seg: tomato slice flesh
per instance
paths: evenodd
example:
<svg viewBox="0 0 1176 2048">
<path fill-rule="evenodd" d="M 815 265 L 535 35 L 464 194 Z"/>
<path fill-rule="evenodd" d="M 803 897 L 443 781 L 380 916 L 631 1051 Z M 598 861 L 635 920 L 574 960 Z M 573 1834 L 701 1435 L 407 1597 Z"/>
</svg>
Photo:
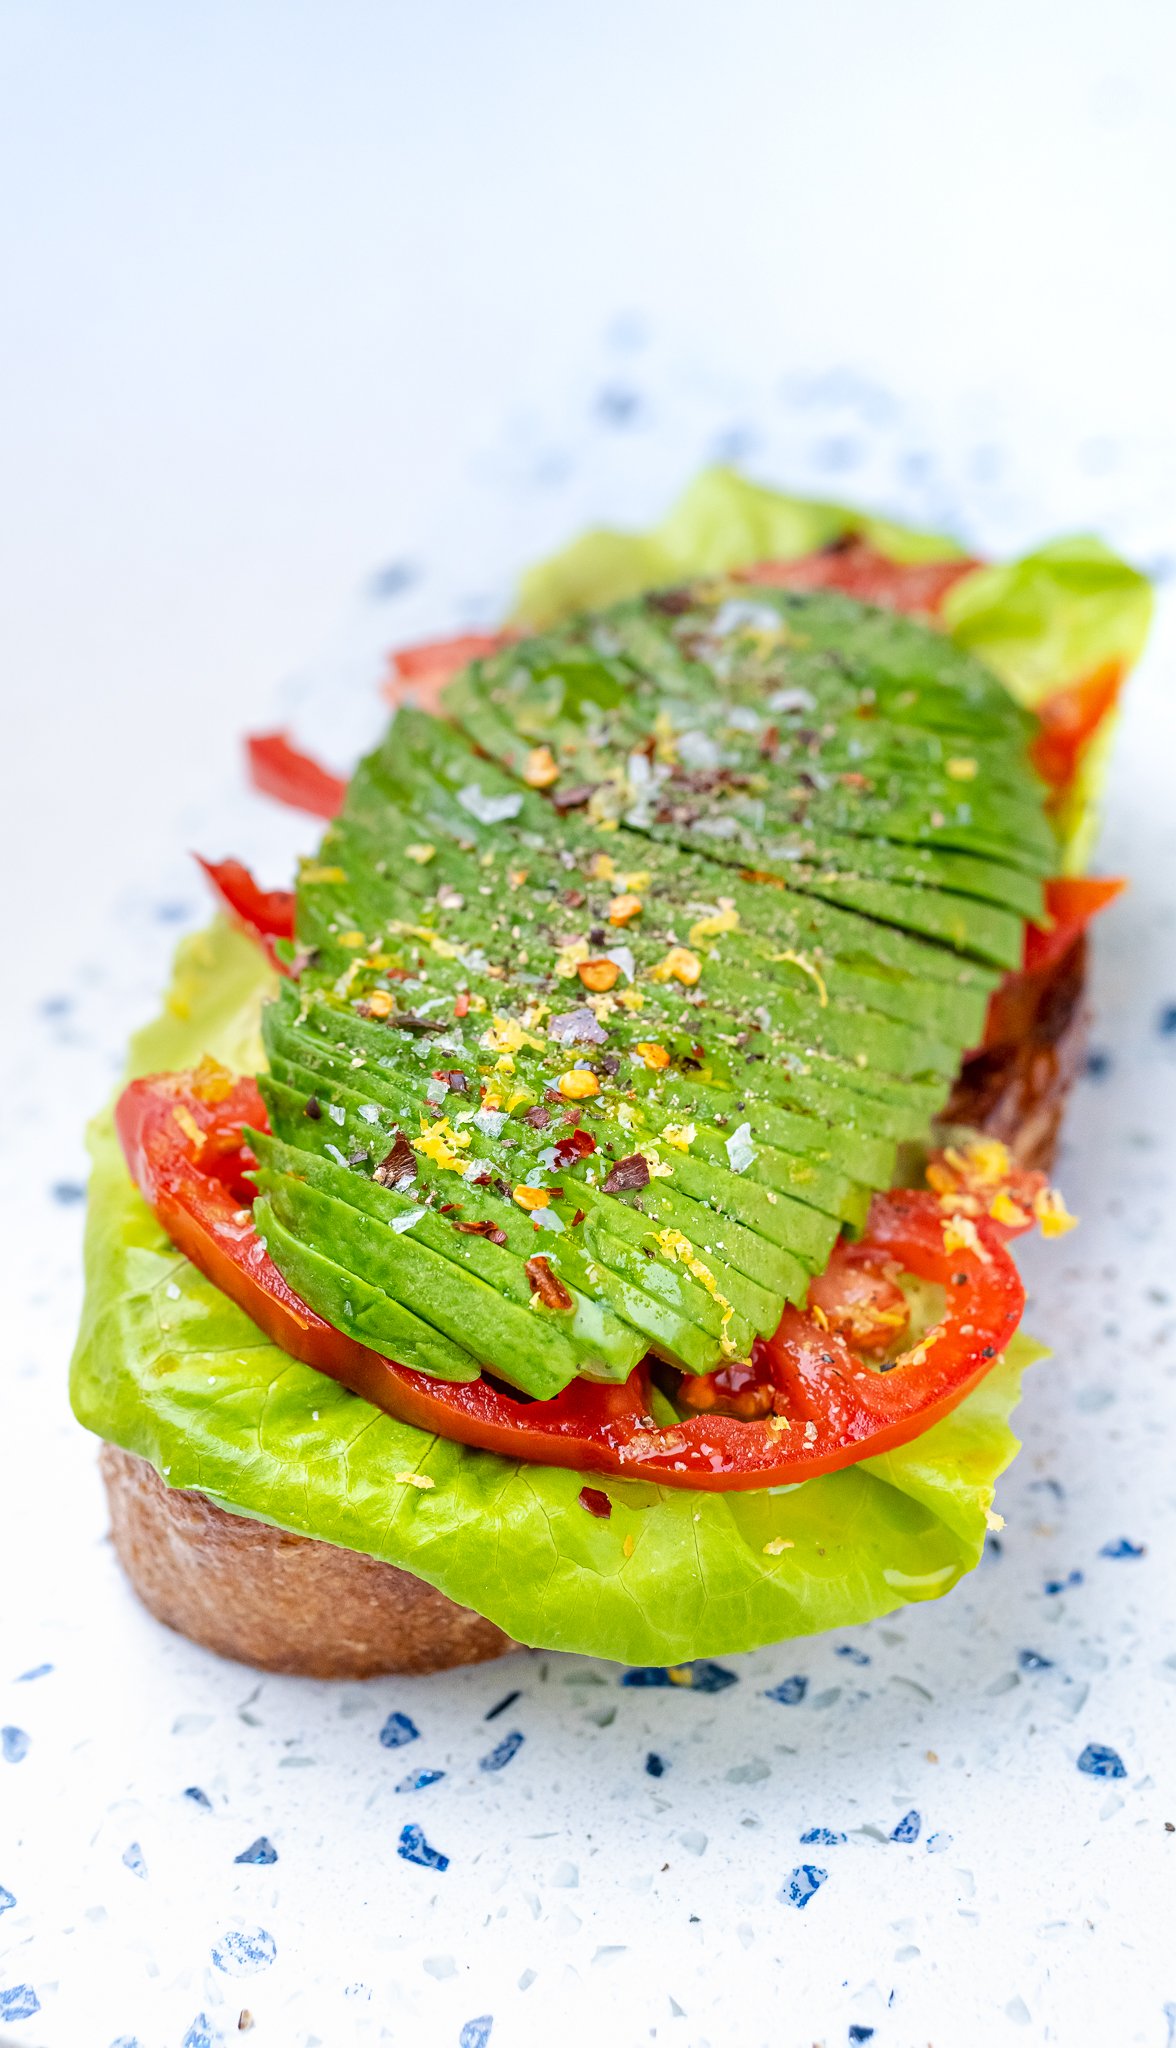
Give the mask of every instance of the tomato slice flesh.
<svg viewBox="0 0 1176 2048">
<path fill-rule="evenodd" d="M 514 636 L 508 632 L 474 632 L 417 644 L 394 652 L 390 657 L 391 673 L 384 689 L 385 698 L 393 704 L 401 703 L 409 690 L 422 709 L 437 710 L 442 687 L 470 662 L 496 652 Z"/>
<path fill-rule="evenodd" d="M 288 889 L 263 890 L 246 865 L 233 857 L 213 864 L 197 854 L 196 859 L 209 881 L 218 899 L 235 923 L 258 942 L 275 968 L 283 974 L 290 974 L 290 967 L 276 953 L 275 940 L 293 940 L 295 928 L 295 892 Z"/>
<path fill-rule="evenodd" d="M 982 564 L 971 558 L 908 564 L 894 563 L 862 540 L 854 538 L 792 561 L 768 561 L 734 572 L 739 580 L 768 586 L 803 590 L 832 589 L 861 600 L 913 615 L 937 615 L 948 590 Z"/>
<path fill-rule="evenodd" d="M 334 1330 L 291 1290 L 271 1260 L 252 1223 L 249 1150 L 242 1126 L 265 1129 L 265 1111 L 256 1083 L 206 1062 L 192 1074 L 163 1074 L 130 1082 L 116 1106 L 116 1126 L 132 1176 L 176 1245 L 280 1347 L 405 1422 L 457 1441 L 514 1458 L 704 1490 L 742 1490 L 801 1480 L 906 1442 L 961 1401 L 992 1364 L 1016 1329 L 1023 1304 L 1022 1284 L 1002 1242 L 1006 1234 L 968 1195 L 897 1191 L 874 1198 L 865 1241 L 844 1255 L 880 1271 L 901 1269 L 943 1286 L 947 1303 L 942 1320 L 887 1372 L 877 1370 L 813 1315 L 789 1308 L 773 1338 L 756 1346 L 749 1368 L 771 1390 L 772 1414 L 751 1422 L 726 1414 L 694 1415 L 670 1428 L 657 1427 L 649 1413 L 650 1381 L 647 1361 L 620 1387 L 578 1379 L 548 1403 L 517 1400 L 486 1379 L 456 1385 L 405 1368 Z M 952 1205 L 980 1208 L 960 1242 Z"/>
<path fill-rule="evenodd" d="M 341 810 L 346 790 L 346 781 L 325 768 L 311 756 L 295 748 L 284 731 L 270 734 L 247 736 L 246 747 L 251 781 L 255 789 L 288 806 L 330 820 Z"/>
<path fill-rule="evenodd" d="M 1045 882 L 1045 900 L 1049 926 L 1026 925 L 1022 968 L 1009 972 L 989 1000 L 981 1051 L 1013 1043 L 1025 1036 L 1026 1018 L 1032 1015 L 1044 980 L 1081 937 L 1092 919 L 1128 887 L 1123 878 L 1079 877 L 1057 877 Z"/>
<path fill-rule="evenodd" d="M 1114 660 L 1104 663 L 1073 684 L 1053 694 L 1036 708 L 1040 727 L 1030 753 L 1039 775 L 1056 790 L 1065 789 L 1075 778 L 1083 753 L 1100 725 L 1116 705 L 1125 675 L 1124 664 Z"/>
</svg>

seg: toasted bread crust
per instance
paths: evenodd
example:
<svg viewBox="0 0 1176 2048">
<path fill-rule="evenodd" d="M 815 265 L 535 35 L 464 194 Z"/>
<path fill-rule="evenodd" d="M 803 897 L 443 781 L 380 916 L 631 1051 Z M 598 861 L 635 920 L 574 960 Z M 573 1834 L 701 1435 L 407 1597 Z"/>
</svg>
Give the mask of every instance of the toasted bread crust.
<svg viewBox="0 0 1176 2048">
<path fill-rule="evenodd" d="M 272 1671 L 317 1678 L 363 1678 L 385 1673 L 421 1674 L 494 1658 L 516 1647 L 499 1628 L 409 1573 L 364 1555 L 227 1512 L 198 1492 L 170 1489 L 147 1461 L 105 1443 L 99 1457 L 110 1509 L 112 1541 L 121 1563 L 142 1602 L 161 1621 L 222 1655 Z"/>
<path fill-rule="evenodd" d="M 495 1658 L 517 1646 L 497 1626 L 402 1569 L 319 1540 L 301 1537 L 226 1511 L 198 1492 L 170 1489 L 148 1462 L 106 1443 L 100 1452 L 116 1553 L 139 1597 L 157 1618 L 221 1655 L 265 1669 L 316 1678 L 360 1678 L 384 1674 L 422 1674 Z M 1081 1065 L 1085 1041 L 1085 940 L 1081 940 L 1032 992 L 1016 1041 L 966 1058 L 945 1116 L 1001 1137 L 1023 1164 L 1048 1169 L 1053 1161 L 1066 1097 Z"/>
</svg>

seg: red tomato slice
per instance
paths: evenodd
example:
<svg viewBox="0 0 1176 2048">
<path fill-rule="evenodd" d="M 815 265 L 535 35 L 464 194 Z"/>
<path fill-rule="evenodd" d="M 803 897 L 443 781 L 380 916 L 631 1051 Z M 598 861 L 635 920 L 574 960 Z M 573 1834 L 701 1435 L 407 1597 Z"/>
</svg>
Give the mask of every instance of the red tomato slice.
<svg viewBox="0 0 1176 2048">
<path fill-rule="evenodd" d="M 346 789 L 346 781 L 330 772 L 311 757 L 294 748 L 284 732 L 249 736 L 246 741 L 251 782 L 257 790 L 288 806 L 327 819 L 333 819 L 341 809 Z"/>
<path fill-rule="evenodd" d="M 981 1051 L 1009 1044 L 1023 1037 L 1037 1004 L 1045 977 L 1055 968 L 1083 934 L 1092 918 L 1119 896 L 1128 885 L 1123 878 L 1063 877 L 1049 880 L 1045 886 L 1046 909 L 1051 922 L 1048 928 L 1031 924 L 1026 926 L 1022 969 L 1008 973 L 990 999 Z"/>
<path fill-rule="evenodd" d="M 196 859 L 210 882 L 219 900 L 238 926 L 256 940 L 279 972 L 289 975 L 290 967 L 278 957 L 274 944 L 275 939 L 293 940 L 295 924 L 295 892 L 288 889 L 262 890 L 246 865 L 234 858 L 212 864 L 197 854 Z"/>
<path fill-rule="evenodd" d="M 1061 959 L 1088 925 L 1092 918 L 1118 897 L 1128 887 L 1125 878 L 1061 877 L 1050 880 L 1045 886 L 1046 908 L 1050 923 L 1048 928 L 1029 924 L 1026 929 L 1023 971 L 1040 971 Z"/>
<path fill-rule="evenodd" d="M 1073 781 L 1083 752 L 1105 717 L 1114 709 L 1126 670 L 1121 662 L 1108 661 L 1082 679 L 1044 701 L 1036 710 L 1041 727 L 1031 749 L 1031 758 L 1040 776 L 1055 789 L 1064 789 Z"/>
<path fill-rule="evenodd" d="M 852 538 L 793 561 L 765 562 L 733 573 L 743 581 L 799 590 L 834 589 L 858 599 L 907 613 L 935 615 L 952 585 L 981 565 L 970 557 L 932 563 L 896 564 L 861 540 Z"/>
<path fill-rule="evenodd" d="M 885 1372 L 851 1349 L 819 1301 L 810 1315 L 789 1308 L 772 1340 L 758 1345 L 743 1370 L 768 1396 L 768 1411 L 749 1421 L 728 1413 L 697 1414 L 671 1428 L 657 1428 L 648 1412 L 649 1370 L 645 1363 L 619 1388 L 577 1380 L 549 1403 L 515 1399 L 487 1380 L 453 1385 L 404 1368 L 337 1332 L 291 1292 L 253 1228 L 247 1176 L 252 1160 L 241 1126 L 264 1128 L 265 1112 L 256 1086 L 207 1061 L 194 1075 L 160 1075 L 130 1083 L 116 1107 L 116 1125 L 133 1178 L 178 1247 L 282 1348 L 407 1423 L 515 1459 L 705 1490 L 746 1490 L 801 1480 L 906 1442 L 960 1402 L 1006 1346 L 1019 1321 L 1024 1293 L 990 1210 L 991 1177 L 981 1198 L 953 1185 L 945 1194 L 899 1191 L 875 1198 L 865 1241 L 838 1254 L 844 1268 L 889 1282 L 902 1270 L 943 1286 L 944 1317 Z M 821 1299 L 836 1308 L 837 1260 L 820 1284 Z"/>
<path fill-rule="evenodd" d="M 421 708 L 436 710 L 443 686 L 470 662 L 495 652 L 515 636 L 505 631 L 470 633 L 418 644 L 395 652 L 390 656 L 391 674 L 383 690 L 387 700 L 394 704 L 402 702 L 409 688 Z"/>
</svg>

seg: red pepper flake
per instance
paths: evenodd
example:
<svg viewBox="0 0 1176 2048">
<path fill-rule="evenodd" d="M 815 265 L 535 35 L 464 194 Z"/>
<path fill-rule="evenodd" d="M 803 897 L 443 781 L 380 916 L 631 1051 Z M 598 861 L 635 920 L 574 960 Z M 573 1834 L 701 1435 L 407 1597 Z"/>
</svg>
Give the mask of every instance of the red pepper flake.
<svg viewBox="0 0 1176 2048">
<path fill-rule="evenodd" d="M 468 1091 L 468 1077 L 460 1070 L 443 1070 L 433 1070 L 433 1078 L 443 1082 L 451 1092 L 464 1093 Z"/>
<path fill-rule="evenodd" d="M 551 1112 L 546 1106 L 539 1104 L 533 1104 L 523 1112 L 521 1120 L 536 1129 L 545 1129 L 551 1121 Z"/>
<path fill-rule="evenodd" d="M 457 996 L 454 1003 L 454 1016 L 459 1019 L 465 1017 L 468 1013 L 470 1005 L 470 992 L 462 990 Z"/>
<path fill-rule="evenodd" d="M 580 808 L 587 804 L 594 793 L 595 785 L 585 783 L 562 789 L 553 790 L 551 800 L 556 811 L 562 813 Z"/>
<path fill-rule="evenodd" d="M 397 1131 L 393 1146 L 375 1171 L 373 1178 L 381 1185 L 402 1188 L 417 1177 L 417 1159 L 412 1147 L 402 1131 Z"/>
<path fill-rule="evenodd" d="M 572 1220 L 571 1228 L 576 1228 L 585 1220 L 586 1214 L 582 1209 L 577 1209 Z"/>
<path fill-rule="evenodd" d="M 562 1311 L 570 1309 L 573 1304 L 571 1294 L 553 1270 L 544 1254 L 536 1254 L 526 1261 L 525 1269 L 532 1291 L 546 1308 Z"/>
<path fill-rule="evenodd" d="M 604 1491 L 585 1485 L 578 1494 L 578 1504 L 596 1518 L 606 1520 L 610 1518 L 612 1510 L 611 1498 Z"/>
<path fill-rule="evenodd" d="M 503 1228 L 489 1219 L 483 1219 L 479 1221 L 457 1221 L 453 1226 L 457 1231 L 467 1234 L 476 1234 L 499 1246 L 505 1246 L 507 1242 L 507 1234 Z"/>
<path fill-rule="evenodd" d="M 603 1183 L 603 1191 L 610 1195 L 639 1190 L 648 1186 L 650 1179 L 649 1167 L 643 1154 L 637 1153 L 617 1161 Z"/>
<path fill-rule="evenodd" d="M 591 1155 L 596 1149 L 596 1139 L 589 1133 L 577 1127 L 556 1140 L 553 1150 L 554 1163 L 557 1169 L 566 1168 Z"/>
</svg>

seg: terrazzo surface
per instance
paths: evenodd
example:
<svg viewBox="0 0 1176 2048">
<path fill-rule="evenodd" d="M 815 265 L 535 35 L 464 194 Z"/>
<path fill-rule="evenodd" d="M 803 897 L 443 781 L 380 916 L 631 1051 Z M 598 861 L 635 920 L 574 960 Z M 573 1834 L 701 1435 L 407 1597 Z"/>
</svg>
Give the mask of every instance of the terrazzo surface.
<svg viewBox="0 0 1176 2048">
<path fill-rule="evenodd" d="M 151 1622 L 123 1586 L 107 1538 L 92 1444 L 68 1417 L 63 1384 L 79 1296 L 84 1119 L 113 1084 L 126 1031 L 151 1010 L 174 938 L 205 914 L 186 848 L 241 853 L 275 884 L 314 832 L 225 778 L 129 871 L 110 872 L 71 952 L 30 935 L 32 963 L 11 1015 L 4 1208 L 9 1311 L 0 1525 L 0 2042 L 21 2048 L 211 2048 L 242 2036 L 283 2048 L 390 2042 L 461 2048 L 660 2042 L 688 2048 L 1078 2042 L 1161 2048 L 1176 2037 L 1173 1529 L 1176 1149 L 1176 846 L 1173 616 L 1161 582 L 1161 618 L 1123 719 L 1098 866 L 1134 877 L 1095 945 L 1093 1053 L 1073 1103 L 1058 1177 L 1083 1226 L 1059 1246 L 1029 1248 L 1030 1327 L 1054 1348 L 1030 1376 L 1017 1424 L 1025 1449 L 997 1493 L 1003 1524 L 978 1571 L 949 1597 L 859 1630 L 661 1674 L 536 1653 L 430 1679 L 330 1686 L 262 1676 L 206 1655 Z M 1170 447 L 1091 443 L 1008 392 L 928 411 L 846 366 L 757 388 L 692 375 L 637 320 L 617 318 L 551 415 L 506 423 L 470 451 L 466 492 L 425 510 L 415 559 L 355 565 L 363 585 L 326 658 L 243 708 L 253 726 L 284 722 L 340 767 L 377 728 L 380 653 L 397 640 L 495 615 L 521 562 L 591 518 L 649 516 L 701 460 L 724 454 L 777 482 L 882 504 L 998 551 L 1091 523 L 1164 579 L 1176 524 Z M 182 744 L 184 706 L 163 701 L 153 731 L 133 738 L 144 765 Z"/>
</svg>

